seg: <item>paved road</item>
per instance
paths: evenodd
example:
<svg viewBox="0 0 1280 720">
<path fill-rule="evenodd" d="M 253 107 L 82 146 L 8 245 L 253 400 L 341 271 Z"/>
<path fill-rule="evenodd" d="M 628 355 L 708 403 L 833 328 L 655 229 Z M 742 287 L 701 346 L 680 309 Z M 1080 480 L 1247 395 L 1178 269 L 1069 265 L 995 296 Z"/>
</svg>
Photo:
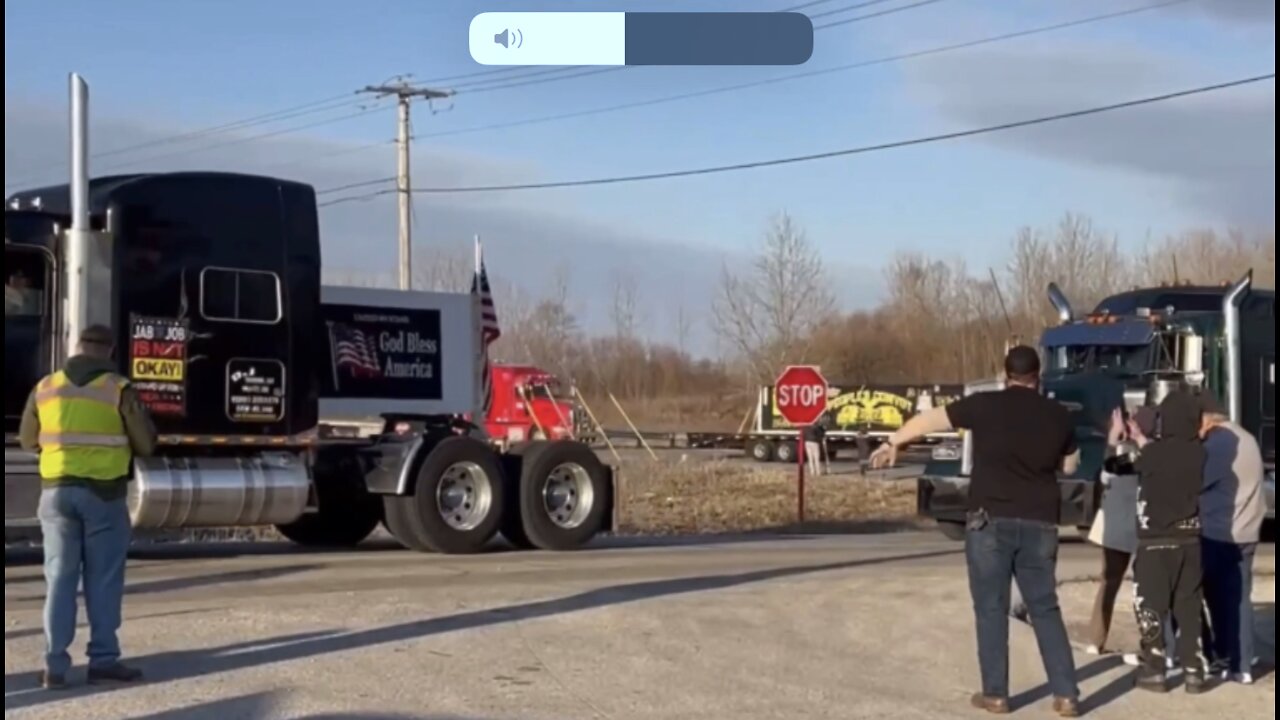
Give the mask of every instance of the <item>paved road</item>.
<svg viewBox="0 0 1280 720">
<path fill-rule="evenodd" d="M 7 555 L 5 578 L 5 718 L 183 720 L 342 718 L 368 720 L 630 720 L 707 718 L 711 720 L 942 719 L 974 717 L 964 704 L 977 675 L 960 548 L 927 533 L 858 537 L 723 538 L 686 542 L 613 541 L 587 552 L 565 555 L 507 553 L 465 558 L 422 556 L 386 549 L 344 554 L 303 554 L 276 548 L 239 547 L 153 550 L 132 562 L 124 641 L 152 682 L 129 690 L 48 694 L 32 690 L 33 674 L 40 666 L 39 607 L 42 584 L 32 555 Z M 1229 687 L 1203 699 L 1137 696 L 1117 660 L 1079 658 L 1093 717 L 1141 720 L 1183 716 L 1261 718 L 1275 712 L 1274 680 L 1255 688 Z M 1031 630 L 1017 624 L 1011 637 L 1017 702 L 1030 717 L 1047 716 L 1046 695 Z M 1064 600 L 1071 615 L 1085 614 L 1097 555 L 1083 545 L 1064 546 Z M 1258 589 L 1268 625 L 1268 658 L 1274 663 L 1274 584 L 1266 579 Z M 1268 548 L 1260 564 L 1273 578 L 1275 554 Z"/>
</svg>

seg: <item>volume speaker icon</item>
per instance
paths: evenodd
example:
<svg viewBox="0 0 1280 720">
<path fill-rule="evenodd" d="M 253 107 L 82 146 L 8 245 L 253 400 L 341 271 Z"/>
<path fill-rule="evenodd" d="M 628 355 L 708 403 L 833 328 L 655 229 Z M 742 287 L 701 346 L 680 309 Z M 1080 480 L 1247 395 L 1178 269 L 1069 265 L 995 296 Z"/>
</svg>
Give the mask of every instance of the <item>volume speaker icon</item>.
<svg viewBox="0 0 1280 720">
<path fill-rule="evenodd" d="M 517 29 L 513 31 L 509 30 L 505 30 L 500 33 L 494 35 L 494 43 L 501 45 L 505 48 L 520 48 L 523 44 L 523 35 L 521 30 Z"/>
</svg>

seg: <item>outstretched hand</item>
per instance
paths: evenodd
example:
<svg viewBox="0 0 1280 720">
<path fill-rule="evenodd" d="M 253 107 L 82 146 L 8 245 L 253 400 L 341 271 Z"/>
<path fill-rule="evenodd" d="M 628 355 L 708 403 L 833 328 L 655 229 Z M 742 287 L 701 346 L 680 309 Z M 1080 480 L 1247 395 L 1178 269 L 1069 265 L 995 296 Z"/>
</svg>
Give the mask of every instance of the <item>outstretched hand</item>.
<svg viewBox="0 0 1280 720">
<path fill-rule="evenodd" d="M 1108 435 L 1108 444 L 1113 447 L 1118 445 L 1125 440 L 1128 430 L 1126 421 L 1123 412 L 1120 408 L 1113 409 Z"/>
<path fill-rule="evenodd" d="M 873 452 L 870 459 L 872 468 L 878 470 L 895 467 L 897 463 L 898 449 L 894 444 L 890 442 L 882 445 Z"/>
</svg>

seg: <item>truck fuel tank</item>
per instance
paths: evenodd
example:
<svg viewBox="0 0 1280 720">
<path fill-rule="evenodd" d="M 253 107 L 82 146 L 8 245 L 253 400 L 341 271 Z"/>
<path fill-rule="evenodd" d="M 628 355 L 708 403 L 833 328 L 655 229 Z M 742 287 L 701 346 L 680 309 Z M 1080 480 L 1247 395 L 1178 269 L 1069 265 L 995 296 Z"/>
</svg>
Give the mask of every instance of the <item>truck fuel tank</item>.
<svg viewBox="0 0 1280 720">
<path fill-rule="evenodd" d="M 203 527 L 245 527 L 289 524 L 297 520 L 307 509 L 311 484 L 306 463 L 291 452 L 239 457 L 159 457 L 135 460 L 134 481 L 130 485 L 128 505 L 133 527 L 140 529 L 165 529 Z"/>
</svg>

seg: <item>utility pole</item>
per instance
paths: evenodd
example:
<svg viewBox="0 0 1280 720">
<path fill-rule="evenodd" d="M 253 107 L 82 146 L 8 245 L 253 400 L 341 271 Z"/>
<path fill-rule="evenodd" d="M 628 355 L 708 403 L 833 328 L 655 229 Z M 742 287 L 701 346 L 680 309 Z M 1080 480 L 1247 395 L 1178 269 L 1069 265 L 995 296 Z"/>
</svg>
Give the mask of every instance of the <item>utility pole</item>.
<svg viewBox="0 0 1280 720">
<path fill-rule="evenodd" d="M 399 285 L 401 290 L 410 290 L 412 283 L 412 231 L 411 227 L 412 203 L 410 148 L 411 139 L 410 105 L 414 99 L 441 99 L 451 97 L 451 92 L 414 87 L 403 80 L 397 84 L 391 84 L 365 87 L 364 92 L 375 94 L 380 97 L 395 96 L 398 101 L 398 132 L 397 136 L 398 156 L 397 190 L 399 203 Z"/>
</svg>

